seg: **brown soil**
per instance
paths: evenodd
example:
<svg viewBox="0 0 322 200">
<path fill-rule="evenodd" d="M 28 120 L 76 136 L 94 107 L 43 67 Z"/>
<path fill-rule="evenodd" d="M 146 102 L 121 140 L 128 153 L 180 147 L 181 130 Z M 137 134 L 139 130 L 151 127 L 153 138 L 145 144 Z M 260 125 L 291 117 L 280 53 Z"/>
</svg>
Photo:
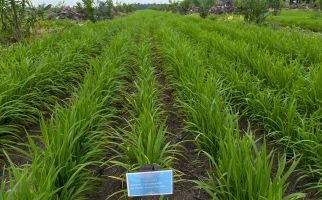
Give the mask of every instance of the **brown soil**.
<svg viewBox="0 0 322 200">
<path fill-rule="evenodd" d="M 206 175 L 209 164 L 208 163 L 208 159 L 204 157 L 198 156 L 195 150 L 196 148 L 193 142 L 193 134 L 191 133 L 184 132 L 184 122 L 183 117 L 180 113 L 175 101 L 175 90 L 171 86 L 170 81 L 167 80 L 162 68 L 162 61 L 161 57 L 158 52 L 154 45 L 152 51 L 154 53 L 153 58 L 153 62 L 155 66 L 156 72 L 156 76 L 160 92 L 161 90 L 161 98 L 162 108 L 165 112 L 167 130 L 171 134 L 169 140 L 174 144 L 184 141 L 180 150 L 181 156 L 177 157 L 177 158 L 174 162 L 174 168 L 182 173 L 182 175 L 178 182 L 174 184 L 174 194 L 165 199 L 182 200 L 193 200 L 200 199 L 204 200 L 211 199 L 208 194 L 204 191 L 196 188 L 192 180 L 202 180 Z"/>
</svg>

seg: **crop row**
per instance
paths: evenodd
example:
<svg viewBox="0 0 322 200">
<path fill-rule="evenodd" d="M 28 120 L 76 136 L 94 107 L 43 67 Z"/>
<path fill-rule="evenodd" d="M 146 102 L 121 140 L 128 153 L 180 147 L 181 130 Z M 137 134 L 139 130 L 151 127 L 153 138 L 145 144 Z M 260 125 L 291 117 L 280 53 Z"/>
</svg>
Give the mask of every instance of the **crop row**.
<svg viewBox="0 0 322 200">
<path fill-rule="evenodd" d="M 174 159 L 174 155 L 178 153 L 175 149 L 176 145 L 169 142 L 167 137 L 169 137 L 166 126 L 166 121 L 160 100 L 161 97 L 159 84 L 156 78 L 156 69 L 153 60 L 151 38 L 146 25 L 142 25 L 136 28 L 140 31 L 134 36 L 138 38 L 136 43 L 131 48 L 133 52 L 131 59 L 130 71 L 132 72 L 131 77 L 136 77 L 133 81 L 134 92 L 131 94 L 126 93 L 127 107 L 126 109 L 130 119 L 127 120 L 127 126 L 119 130 L 115 131 L 111 138 L 111 150 L 115 151 L 116 156 L 110 159 L 110 163 L 114 166 L 119 166 L 124 168 L 126 172 L 142 170 L 153 166 L 162 169 L 167 169 L 172 168 L 172 163 Z M 124 181 L 124 174 L 117 178 Z"/>
<path fill-rule="evenodd" d="M 202 53 L 202 47 L 196 46 L 186 41 L 184 37 L 166 28 L 166 24 L 163 24 L 158 34 L 161 54 L 164 55 L 166 62 L 168 63 L 166 71 L 172 75 L 174 83 L 177 85 L 177 89 L 180 105 L 188 117 L 187 122 L 192 132 L 195 133 L 196 140 L 201 151 L 205 153 L 211 161 L 212 169 L 209 173 L 209 182 L 197 182 L 199 186 L 204 189 L 211 195 L 213 199 L 248 199 L 271 198 L 281 199 L 284 195 L 286 188 L 286 180 L 296 166 L 296 160 L 289 169 L 285 171 L 285 154 L 278 166 L 278 171 L 273 178 L 271 178 L 273 159 L 273 152 L 267 153 L 265 142 L 260 149 L 256 147 L 254 137 L 250 131 L 241 140 L 239 130 L 237 124 L 237 116 L 233 115 L 229 107 L 228 101 L 225 90 L 228 90 L 219 74 L 207 69 L 204 64 L 205 60 L 200 57 Z M 300 198 L 303 194 L 292 194 L 293 197 Z"/>
<path fill-rule="evenodd" d="M 315 178 L 318 181 L 310 186 L 317 188 L 321 188 L 320 180 L 321 170 L 321 159 L 320 155 L 321 147 L 320 143 L 321 139 L 320 106 L 319 83 L 321 83 L 321 73 L 316 74 L 313 78 L 306 77 L 309 85 L 305 88 L 302 84 L 297 85 L 296 81 L 293 83 L 298 91 L 302 87 L 304 87 L 301 92 L 294 90 L 288 91 L 271 88 L 258 77 L 248 70 L 243 59 L 234 59 L 238 54 L 238 49 L 243 56 L 243 51 L 236 46 L 229 46 L 229 42 L 219 43 L 224 41 L 217 37 L 207 36 L 203 36 L 203 31 L 193 26 L 179 25 L 180 20 L 172 18 L 172 21 L 176 21 L 176 25 L 173 26 L 178 33 L 186 35 L 188 40 L 193 41 L 192 45 L 200 45 L 203 49 L 200 53 L 200 60 L 204 61 L 203 65 L 210 70 L 220 74 L 225 84 L 230 86 L 226 91 L 226 95 L 231 97 L 231 105 L 241 113 L 248 117 L 249 120 L 264 128 L 275 141 L 286 146 L 292 152 L 294 149 L 302 157 L 301 161 L 307 171 L 305 174 Z M 233 56 L 228 52 L 233 51 L 237 53 Z M 278 70 L 272 78 L 279 76 Z M 218 51 L 223 51 L 227 48 L 227 52 L 221 53 Z M 303 102 L 309 102 L 308 105 L 303 105 Z M 249 61 L 253 58 L 249 54 Z M 302 109 L 307 107 L 311 107 L 311 109 Z M 260 56 L 255 58 L 260 61 Z M 259 63 L 256 67 L 262 67 Z"/>
<path fill-rule="evenodd" d="M 2 180 L 0 199 L 87 199 L 102 179 L 95 174 L 98 167 L 123 168 L 121 175 L 106 174 L 124 182 L 125 172 L 142 170 L 148 164 L 158 165 L 163 169 L 173 169 L 173 163 L 181 158 L 180 143 L 171 142 L 166 111 L 162 101 L 165 85 L 160 79 L 160 73 L 166 76 L 175 91 L 176 106 L 180 108 L 186 127 L 182 132 L 193 134 L 198 152 L 205 155 L 210 165 L 207 180 L 192 180 L 198 187 L 203 189 L 214 199 L 299 199 L 305 197 L 304 188 L 314 188 L 321 191 L 322 158 L 321 117 L 322 79 L 321 54 L 319 45 L 311 44 L 314 51 L 306 50 L 312 41 L 320 42 L 319 38 L 311 38 L 298 34 L 288 37 L 279 32 L 259 28 L 251 25 L 229 24 L 225 28 L 223 23 L 150 11 L 143 11 L 112 22 L 92 25 L 79 34 L 87 42 L 74 40 L 71 34 L 69 43 L 62 39 L 41 56 L 37 57 L 42 42 L 35 44 L 35 50 L 30 52 L 23 48 L 11 49 L 6 53 L 12 52 L 13 58 L 8 57 L 1 63 L 3 91 L 0 100 L 2 104 L 1 133 L 15 134 L 29 125 L 40 123 L 40 146 L 33 137 L 27 134 L 28 144 L 25 150 L 10 146 L 28 158 L 30 162 L 21 166 L 16 166 L 5 151 L 10 164 Z M 290 179 L 299 176 L 295 169 L 300 169 L 302 177 L 311 177 L 315 182 L 296 191 L 288 189 Z M 266 145 L 266 139 L 285 147 L 285 151 L 272 149 Z M 71 92 L 70 100 L 62 106 L 56 102 Z M 241 117 L 249 122 L 247 130 L 240 130 Z M 17 64 L 11 69 L 4 65 L 10 61 Z M 44 115 L 45 111 L 52 113 L 49 121 Z M 100 56 L 93 58 L 99 51 L 103 51 Z M 124 191 L 115 191 L 111 197 Z M 10 90 L 6 89 L 5 84 L 10 84 Z M 91 36 L 101 31 L 96 38 Z M 44 41 L 55 41 L 46 37 Z M 157 59 L 163 60 L 158 66 Z M 31 60 L 21 60 L 25 56 Z M 289 42 L 291 46 L 283 46 Z"/>
<path fill-rule="evenodd" d="M 49 122 L 42 120 L 41 125 L 41 134 L 40 139 L 43 144 L 43 148 L 35 143 L 31 137 L 28 137 L 29 141 L 28 145 L 31 151 L 21 151 L 30 158 L 30 163 L 23 166 L 15 166 L 13 162 L 9 168 L 9 174 L 7 178 L 2 181 L 2 186 L 1 199 L 8 199 L 54 199 L 78 199 L 83 198 L 88 191 L 92 191 L 98 180 L 94 175 L 95 166 L 101 165 L 105 149 L 103 147 L 106 143 L 106 136 L 105 132 L 106 128 L 111 122 L 111 118 L 115 111 L 113 103 L 122 87 L 121 79 L 124 73 L 127 58 L 126 56 L 128 48 L 129 34 L 124 30 L 112 39 L 109 45 L 104 48 L 104 52 L 101 56 L 91 60 L 89 70 L 86 72 L 83 83 L 78 91 L 74 91 L 71 102 L 67 106 L 55 105 L 54 113 Z"/>
<path fill-rule="evenodd" d="M 19 137 L 22 129 L 31 125 L 36 124 L 41 116 L 49 112 L 60 99 L 62 100 L 69 96 L 70 92 L 82 81 L 84 73 L 87 71 L 90 58 L 96 55 L 107 42 L 108 38 L 115 33 L 119 25 L 117 23 L 105 25 L 103 24 L 92 27 L 85 27 L 81 30 L 77 29 L 53 36 L 57 40 L 56 42 L 46 38 L 42 39 L 35 44 L 27 45 L 21 45 L 16 49 L 8 52 L 4 59 L 1 59 L 0 67 L 1 71 L 0 80 L 0 118 L 1 146 L 10 141 L 5 139 L 9 136 L 15 135 Z M 78 31 L 78 34 L 73 34 Z"/>
</svg>

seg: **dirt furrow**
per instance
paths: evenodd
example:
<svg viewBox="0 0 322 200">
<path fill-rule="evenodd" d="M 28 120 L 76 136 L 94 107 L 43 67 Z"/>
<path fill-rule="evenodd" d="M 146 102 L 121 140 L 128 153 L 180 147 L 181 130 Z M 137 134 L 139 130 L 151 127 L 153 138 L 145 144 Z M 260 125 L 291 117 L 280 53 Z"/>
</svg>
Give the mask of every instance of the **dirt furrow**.
<svg viewBox="0 0 322 200">
<path fill-rule="evenodd" d="M 206 172 L 209 167 L 208 160 L 204 157 L 198 155 L 195 150 L 193 134 L 185 131 L 185 127 L 184 116 L 180 112 L 176 102 L 176 92 L 173 85 L 169 79 L 167 78 L 163 68 L 162 58 L 157 49 L 156 43 L 152 40 L 153 63 L 156 71 L 156 77 L 160 93 L 160 100 L 162 107 L 162 109 L 165 113 L 167 131 L 169 132 L 169 141 L 174 144 L 181 143 L 183 148 L 180 148 L 180 152 L 181 156 L 176 156 L 173 168 L 183 174 L 181 176 L 174 184 L 174 194 L 166 198 L 170 200 L 204 200 L 211 199 L 205 191 L 195 188 L 195 184 L 191 180 L 200 180 L 207 176 Z"/>
</svg>

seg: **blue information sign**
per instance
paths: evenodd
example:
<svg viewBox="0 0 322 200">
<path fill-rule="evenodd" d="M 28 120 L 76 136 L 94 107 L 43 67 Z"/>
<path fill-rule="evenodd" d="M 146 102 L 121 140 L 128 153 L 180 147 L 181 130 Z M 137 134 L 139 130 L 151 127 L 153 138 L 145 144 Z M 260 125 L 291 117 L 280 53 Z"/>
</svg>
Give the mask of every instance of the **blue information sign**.
<svg viewBox="0 0 322 200">
<path fill-rule="evenodd" d="M 127 186 L 128 196 L 130 197 L 141 196 L 162 195 L 173 194 L 173 171 L 171 170 L 163 170 L 161 171 L 153 171 L 145 172 L 127 173 L 126 176 Z"/>
</svg>

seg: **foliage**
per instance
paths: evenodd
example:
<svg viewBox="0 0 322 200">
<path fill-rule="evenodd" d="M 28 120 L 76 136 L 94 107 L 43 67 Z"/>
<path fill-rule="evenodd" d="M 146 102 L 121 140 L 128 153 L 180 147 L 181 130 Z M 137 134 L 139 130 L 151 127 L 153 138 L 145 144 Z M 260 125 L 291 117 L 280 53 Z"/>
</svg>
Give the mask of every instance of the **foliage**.
<svg viewBox="0 0 322 200">
<path fill-rule="evenodd" d="M 105 138 L 104 130 L 111 120 L 110 119 L 113 115 L 113 108 L 112 104 L 115 100 L 115 96 L 119 91 L 121 84 L 120 79 L 123 73 L 124 60 L 118 58 L 116 55 L 121 52 L 125 52 L 126 45 L 128 40 L 128 34 L 122 34 L 117 36 L 105 51 L 101 57 L 93 58 L 90 62 L 91 67 L 84 77 L 84 81 L 79 90 L 74 92 L 69 106 L 59 105 L 55 105 L 55 114 L 48 122 L 41 120 L 41 141 L 45 147 L 44 149 L 36 145 L 32 138 L 28 137 L 31 152 L 20 151 L 29 156 L 31 163 L 20 168 L 11 164 L 8 179 L 11 189 L 6 191 L 1 187 L 2 190 L 0 195 L 1 199 L 34 199 L 60 199 L 64 200 L 79 199 L 84 199 L 85 193 L 94 189 L 98 179 L 93 176 L 95 167 L 100 166 L 104 154 L 103 145 Z M 101 31 L 96 30 L 95 36 L 99 35 L 101 37 L 111 33 L 108 28 L 116 29 L 120 23 L 112 25 L 110 24 L 100 24 Z M 87 35 L 89 39 L 94 39 L 93 35 Z M 7 180 L 3 180 L 2 185 L 3 186 Z"/>
<path fill-rule="evenodd" d="M 116 4 L 115 8 L 116 12 L 125 13 L 130 13 L 136 10 L 136 7 L 132 4 L 126 4 L 124 3 L 122 4 L 118 3 L 120 4 Z"/>
<path fill-rule="evenodd" d="M 322 16 L 321 12 L 309 10 L 282 10 L 279 14 L 278 16 L 269 16 L 267 19 L 268 22 L 272 24 L 277 24 L 283 26 L 294 26 L 299 27 L 303 29 L 306 29 L 318 32 L 322 32 Z"/>
<path fill-rule="evenodd" d="M 193 46 L 200 45 L 205 53 L 199 60 L 207 60 L 205 64 L 198 66 L 210 66 L 209 70 L 213 69 L 226 79 L 225 84 L 232 85 L 233 89 L 227 89 L 227 95 L 232 97 L 231 104 L 237 112 L 246 113 L 250 120 L 254 120 L 257 125 L 261 125 L 271 138 L 282 145 L 291 152 L 295 152 L 301 156 L 301 165 L 308 176 L 315 178 L 314 187 L 321 188 L 321 169 L 322 158 L 318 155 L 322 146 L 319 142 L 321 141 L 321 134 L 317 134 L 321 128 L 320 106 L 322 97 L 321 92 L 316 86 L 322 82 L 320 76 L 315 76 L 321 68 L 319 67 L 322 60 L 321 48 L 322 38 L 294 31 L 290 32 L 286 30 L 276 31 L 253 25 L 246 25 L 242 23 L 234 23 L 230 24 L 219 22 L 200 21 L 196 18 L 190 17 L 185 24 L 168 21 L 167 23 L 170 28 L 181 28 L 179 32 L 188 36 L 194 41 Z M 309 149 L 308 142 L 312 145 Z M 189 54 L 185 52 L 180 55 Z M 185 63 L 192 63 L 190 60 Z M 173 43 L 178 46 L 178 42 Z"/>
<path fill-rule="evenodd" d="M 192 3 L 192 1 L 190 0 L 184 0 L 180 2 L 178 6 L 179 6 L 179 12 L 184 15 L 188 13 L 191 5 Z"/>
<path fill-rule="evenodd" d="M 268 0 L 269 2 L 269 8 L 273 9 L 273 15 L 277 15 L 280 10 L 281 10 L 282 6 L 282 1 L 280 0 Z"/>
<path fill-rule="evenodd" d="M 0 0 L 0 15 L 1 31 L 12 37 L 14 41 L 19 41 L 26 37 L 28 37 L 31 33 L 32 29 L 33 29 L 36 22 L 36 13 L 31 9 L 33 8 L 30 1 L 28 0 Z"/>
<path fill-rule="evenodd" d="M 167 7 L 167 11 L 170 11 L 174 13 L 178 12 L 178 8 L 179 2 L 175 0 L 169 0 L 169 3 Z"/>
<path fill-rule="evenodd" d="M 96 21 L 95 16 L 94 0 L 82 0 L 82 2 L 84 6 L 85 10 L 86 18 L 92 21 L 93 22 L 95 22 Z"/>
<path fill-rule="evenodd" d="M 38 16 L 39 16 L 43 21 L 45 17 L 45 13 L 51 9 L 52 5 L 51 4 L 45 5 L 46 4 L 42 4 L 38 5 L 38 6 L 34 8 L 37 15 Z"/>
<path fill-rule="evenodd" d="M 268 8 L 269 3 L 268 0 L 241 0 L 240 3 L 239 11 L 243 16 L 244 14 L 244 19 L 248 22 L 254 22 L 258 24 L 262 23 L 267 16 L 268 10 L 269 6 Z"/>
<path fill-rule="evenodd" d="M 215 169 L 209 175 L 209 182 L 205 182 L 197 181 L 198 186 L 206 191 L 215 199 L 225 199 L 229 200 L 238 199 L 242 200 L 257 199 L 279 199 L 284 200 L 291 199 L 295 200 L 304 198 L 306 194 L 300 193 L 295 193 L 284 196 L 287 186 L 287 179 L 294 171 L 299 161 L 295 161 L 291 164 L 286 162 L 286 155 L 284 155 L 278 159 L 278 164 L 274 170 L 274 151 L 268 153 L 266 149 L 266 145 L 264 142 L 262 149 L 258 149 L 256 142 L 252 135 L 247 135 L 240 140 L 239 138 L 234 138 L 231 133 L 228 132 L 224 140 L 220 140 L 219 149 L 217 153 L 218 161 L 211 157 L 209 159 L 215 164 Z M 277 171 L 273 173 L 276 169 Z"/>
<path fill-rule="evenodd" d="M 296 180 L 307 179 L 311 182 L 303 187 L 322 193 L 322 134 L 322 88 L 322 37 L 317 34 L 309 34 L 294 30 L 273 30 L 269 27 L 235 21 L 205 20 L 197 16 L 181 16 L 177 14 L 148 11 L 138 12 L 106 22 L 86 23 L 82 26 L 76 25 L 63 32 L 48 34 L 34 41 L 11 46 L 0 51 L 0 144 L 6 147 L 2 157 L 6 157 L 10 166 L 6 166 L 0 189 L 0 198 L 5 200 L 18 199 L 58 199 L 67 200 L 91 198 L 102 176 L 96 172 L 106 169 L 107 176 L 124 182 L 125 172 L 137 170 L 142 164 L 157 163 L 163 168 L 173 168 L 173 162 L 181 156 L 179 149 L 182 138 L 188 137 L 195 144 L 196 150 L 209 165 L 208 176 L 192 181 L 214 199 L 240 200 L 275 199 L 285 200 L 307 198 L 300 190 L 292 193 L 287 190 L 289 184 L 297 188 Z M 8 149 L 28 157 L 28 162 L 22 165 L 10 160 Z M 183 126 L 172 128 L 167 114 L 177 110 Z M 17 146 L 17 138 L 24 129 L 27 134 L 23 149 Z M 40 128 L 39 135 L 29 135 L 29 128 L 38 124 Z M 172 98 L 171 102 L 176 109 L 166 103 Z M 273 145 L 277 145 L 278 149 L 274 151 Z"/>
<path fill-rule="evenodd" d="M 213 199 L 257 199 L 261 198 L 276 199 L 283 199 L 287 184 L 286 179 L 294 170 L 297 165 L 298 161 L 294 161 L 289 169 L 286 168 L 286 155 L 282 156 L 276 176 L 271 177 L 273 170 L 272 166 L 274 160 L 271 153 L 267 153 L 265 143 L 261 150 L 257 148 L 253 136 L 245 136 L 241 139 L 240 132 L 237 128 L 237 123 L 236 118 L 230 111 L 226 93 L 231 90 L 228 84 L 224 84 L 218 71 L 223 65 L 223 71 L 229 67 L 223 59 L 218 56 L 211 58 L 207 58 L 210 54 L 203 52 L 210 40 L 204 40 L 200 46 L 200 37 L 198 43 L 193 43 L 187 38 L 183 36 L 183 32 L 179 33 L 172 31 L 173 27 L 169 24 L 176 21 L 175 19 L 170 19 L 165 23 L 171 26 L 167 29 L 159 32 L 158 38 L 163 40 L 162 45 L 162 51 L 167 62 L 167 70 L 173 80 L 176 87 L 181 108 L 187 118 L 187 124 L 189 132 L 195 133 L 195 140 L 198 145 L 199 150 L 207 156 L 211 162 L 211 169 L 208 180 L 203 182 L 197 181 L 200 187 L 209 193 Z M 293 197 L 295 200 L 305 196 L 301 193 L 296 193 L 284 198 Z M 196 24 L 186 26 L 190 27 L 186 29 L 191 31 Z M 183 24 L 175 26 L 182 31 Z M 207 63 L 212 59 L 218 62 Z M 200 30 L 196 34 L 203 35 Z M 212 56 L 217 54 L 211 53 Z"/>
<path fill-rule="evenodd" d="M 112 19 L 113 17 L 113 7 L 114 9 L 113 1 L 111 0 L 107 0 L 106 2 L 98 1 L 98 6 L 96 10 L 96 14 L 99 20 L 100 19 Z"/>
<path fill-rule="evenodd" d="M 199 7 L 198 10 L 199 14 L 202 18 L 206 18 L 208 16 L 210 7 L 214 5 L 216 1 L 212 0 L 195 0 L 195 5 Z"/>
</svg>

